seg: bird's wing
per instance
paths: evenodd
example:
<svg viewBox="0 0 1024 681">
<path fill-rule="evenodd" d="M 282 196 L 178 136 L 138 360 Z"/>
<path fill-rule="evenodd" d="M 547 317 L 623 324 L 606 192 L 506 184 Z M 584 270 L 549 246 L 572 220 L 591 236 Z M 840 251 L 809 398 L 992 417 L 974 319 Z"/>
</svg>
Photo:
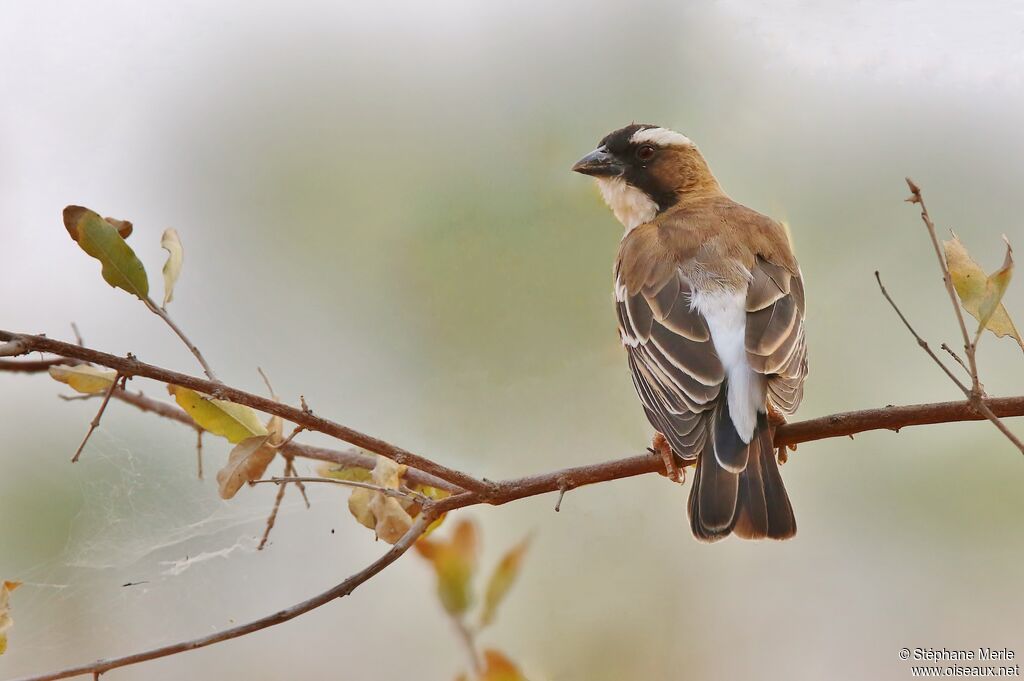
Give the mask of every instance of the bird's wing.
<svg viewBox="0 0 1024 681">
<path fill-rule="evenodd" d="M 665 436 L 675 453 L 684 458 L 695 459 L 710 436 L 710 411 L 719 395 L 726 374 L 713 345 L 707 323 L 699 313 L 691 309 L 691 289 L 678 268 L 671 268 L 658 280 L 642 286 L 635 292 L 630 293 L 616 272 L 616 304 L 620 334 L 629 356 L 629 364 L 635 386 L 652 425 Z"/>
<path fill-rule="evenodd" d="M 745 336 L 747 359 L 752 369 L 768 376 L 768 398 L 777 409 L 787 414 L 794 413 L 802 398 L 804 380 L 807 374 L 806 344 L 804 334 L 804 288 L 800 273 L 795 274 L 758 256 L 751 271 L 752 276 L 748 289 L 746 304 L 747 314 Z"/>
</svg>

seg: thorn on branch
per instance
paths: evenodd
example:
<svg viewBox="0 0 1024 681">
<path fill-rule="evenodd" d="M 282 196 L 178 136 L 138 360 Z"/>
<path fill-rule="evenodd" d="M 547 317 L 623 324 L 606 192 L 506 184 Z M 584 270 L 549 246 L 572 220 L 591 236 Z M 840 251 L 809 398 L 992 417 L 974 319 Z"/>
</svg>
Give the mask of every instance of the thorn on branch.
<svg viewBox="0 0 1024 681">
<path fill-rule="evenodd" d="M 555 512 L 560 512 L 560 509 L 565 493 L 571 489 L 571 487 L 565 478 L 559 478 L 558 482 L 559 486 L 559 494 L 554 509 Z"/>
</svg>

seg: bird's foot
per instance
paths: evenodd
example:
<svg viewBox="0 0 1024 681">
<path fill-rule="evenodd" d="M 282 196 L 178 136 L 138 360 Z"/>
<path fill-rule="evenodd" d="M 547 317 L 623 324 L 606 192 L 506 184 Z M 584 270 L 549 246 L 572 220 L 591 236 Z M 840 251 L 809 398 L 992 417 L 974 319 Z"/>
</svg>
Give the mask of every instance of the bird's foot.
<svg viewBox="0 0 1024 681">
<path fill-rule="evenodd" d="M 651 452 L 661 456 L 665 468 L 664 472 L 659 471 L 659 474 L 664 475 L 674 482 L 682 484 L 685 480 L 685 473 L 676 465 L 675 456 L 669 444 L 664 436 L 660 433 L 656 433 L 652 441 Z"/>
<path fill-rule="evenodd" d="M 770 400 L 767 403 L 767 419 L 772 428 L 777 428 L 787 423 L 786 415 L 775 407 Z M 785 464 L 788 460 L 789 451 L 796 451 L 796 445 L 786 445 L 776 448 L 778 464 Z"/>
<path fill-rule="evenodd" d="M 787 419 L 785 414 L 774 406 L 770 400 L 766 402 L 767 410 L 767 420 L 772 427 L 778 427 L 787 423 Z"/>
</svg>

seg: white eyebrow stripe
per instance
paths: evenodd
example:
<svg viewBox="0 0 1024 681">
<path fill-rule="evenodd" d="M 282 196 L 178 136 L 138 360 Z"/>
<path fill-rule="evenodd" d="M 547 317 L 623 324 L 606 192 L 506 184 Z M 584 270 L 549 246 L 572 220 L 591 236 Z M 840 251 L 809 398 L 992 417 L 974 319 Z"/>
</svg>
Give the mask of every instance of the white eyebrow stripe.
<svg viewBox="0 0 1024 681">
<path fill-rule="evenodd" d="M 660 146 L 693 146 L 693 142 L 685 136 L 677 132 L 664 128 L 656 127 L 658 128 L 650 128 L 637 131 L 631 138 L 631 142 L 636 143 L 649 143 Z"/>
</svg>

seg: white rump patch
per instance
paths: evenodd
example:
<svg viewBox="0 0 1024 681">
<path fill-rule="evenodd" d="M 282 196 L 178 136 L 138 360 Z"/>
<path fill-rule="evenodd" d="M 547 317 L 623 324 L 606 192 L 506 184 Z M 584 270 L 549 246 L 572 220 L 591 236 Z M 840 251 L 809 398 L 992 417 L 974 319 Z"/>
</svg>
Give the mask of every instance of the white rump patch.
<svg viewBox="0 0 1024 681">
<path fill-rule="evenodd" d="M 629 184 L 619 177 L 609 178 L 599 176 L 596 180 L 605 201 L 616 217 L 628 231 L 640 225 L 651 221 L 657 215 L 658 205 L 643 191 Z"/>
<path fill-rule="evenodd" d="M 663 147 L 680 146 L 693 146 L 693 142 L 689 138 L 682 134 L 666 128 L 650 128 L 637 131 L 631 138 L 631 142 L 636 143 L 649 143 L 654 145 Z"/>
<path fill-rule="evenodd" d="M 758 412 L 765 410 L 766 387 L 763 376 L 753 371 L 748 363 L 745 346 L 745 330 L 746 316 L 745 303 L 746 293 L 745 289 L 738 291 L 694 291 L 691 298 L 691 306 L 701 314 L 707 322 L 715 350 L 727 374 L 727 397 L 730 416 L 737 431 L 743 441 L 749 443 L 755 430 Z"/>
</svg>

